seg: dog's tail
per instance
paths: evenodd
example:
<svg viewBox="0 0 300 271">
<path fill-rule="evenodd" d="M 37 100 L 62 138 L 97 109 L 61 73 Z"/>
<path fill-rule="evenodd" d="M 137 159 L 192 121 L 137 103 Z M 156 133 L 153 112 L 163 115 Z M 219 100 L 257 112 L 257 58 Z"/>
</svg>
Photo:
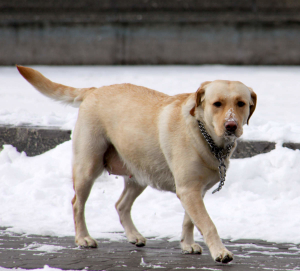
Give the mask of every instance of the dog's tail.
<svg viewBox="0 0 300 271">
<path fill-rule="evenodd" d="M 57 101 L 60 101 L 64 103 L 70 104 L 76 107 L 78 107 L 83 100 L 87 96 L 97 88 L 75 88 L 56 83 L 51 81 L 45 77 L 39 72 L 31 68 L 17 65 L 17 68 L 21 75 L 35 88 L 40 92 L 46 96 L 51 98 Z"/>
</svg>

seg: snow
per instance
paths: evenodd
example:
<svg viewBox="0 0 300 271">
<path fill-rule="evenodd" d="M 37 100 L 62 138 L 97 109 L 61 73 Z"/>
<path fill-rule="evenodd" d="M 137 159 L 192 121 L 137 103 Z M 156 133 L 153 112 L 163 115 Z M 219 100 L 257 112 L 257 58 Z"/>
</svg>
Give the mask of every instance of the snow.
<svg viewBox="0 0 300 271">
<path fill-rule="evenodd" d="M 60 246 L 51 245 L 39 244 L 35 242 L 29 245 L 27 245 L 23 248 L 19 250 L 34 251 L 41 251 L 47 253 L 55 253 L 59 251 L 60 250 L 65 249 L 64 247 Z"/>
<path fill-rule="evenodd" d="M 283 242 L 300 243 L 300 236 L 298 232 L 300 225 L 299 209 L 300 205 L 300 152 L 281 147 L 281 143 L 287 141 L 300 142 L 300 120 L 298 116 L 300 95 L 299 67 L 172 66 L 84 67 L 52 67 L 40 66 L 35 68 L 55 82 L 77 87 L 99 86 L 127 82 L 145 86 L 170 94 L 196 91 L 201 82 L 216 79 L 238 80 L 253 88 L 258 97 L 258 105 L 250 121 L 250 126 L 245 126 L 243 138 L 249 140 L 265 140 L 277 142 L 276 149 L 268 153 L 245 159 L 232 160 L 223 189 L 214 195 L 209 191 L 205 198 L 206 207 L 222 238 L 235 239 L 245 238 L 261 239 L 274 242 Z M 10 226 L 10 231 L 21 233 L 60 236 L 74 236 L 71 200 L 74 195 L 71 177 L 71 141 L 58 145 L 55 149 L 35 157 L 27 157 L 25 153 L 18 153 L 14 147 L 6 145 L 0 153 L 0 206 L 0 226 Z M 41 95 L 22 78 L 14 67 L 0 67 L 0 124 L 25 124 L 55 126 L 70 129 L 74 127 L 78 109 L 59 104 Z M 147 188 L 133 205 L 132 216 L 136 226 L 145 237 L 164 238 L 179 240 L 184 212 L 180 202 L 174 194 Z M 103 174 L 95 183 L 86 206 L 86 220 L 90 234 L 96 238 L 107 238 L 111 240 L 126 240 L 114 206 L 123 188 L 123 178 Z M 195 240 L 202 240 L 199 232 L 195 231 Z"/>
<path fill-rule="evenodd" d="M 298 78 L 300 67 L 282 67 L 244 66 L 240 67 L 232 66 L 71 66 L 32 66 L 53 81 L 75 87 L 97 87 L 120 83 L 132 83 L 154 89 L 171 95 L 180 93 L 195 92 L 202 82 L 220 79 L 237 80 L 242 82 L 253 89 L 258 94 L 258 103 L 256 111 L 250 121 L 250 125 L 245 127 L 244 139 L 300 142 L 300 120 L 298 116 L 298 102 L 300 98 L 300 82 Z M 37 125 L 56 126 L 72 129 L 77 118 L 77 109 L 57 103 L 39 93 L 19 75 L 16 67 L 0 67 L 0 123 L 19 125 L 29 123 Z"/>
<path fill-rule="evenodd" d="M 167 268 L 160 265 L 154 265 L 150 263 L 151 264 L 145 263 L 145 262 L 143 258 L 141 258 L 141 263 L 139 264 L 143 267 L 151 268 L 155 269 L 160 268 Z"/>
</svg>

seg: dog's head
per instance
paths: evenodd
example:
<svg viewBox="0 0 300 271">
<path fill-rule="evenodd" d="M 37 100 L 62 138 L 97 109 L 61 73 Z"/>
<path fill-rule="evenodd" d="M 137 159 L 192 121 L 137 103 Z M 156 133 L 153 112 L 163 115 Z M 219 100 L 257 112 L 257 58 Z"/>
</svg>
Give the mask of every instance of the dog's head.
<svg viewBox="0 0 300 271">
<path fill-rule="evenodd" d="M 195 97 L 195 108 L 192 109 L 191 114 L 195 116 L 198 119 L 204 121 L 209 132 L 214 134 L 218 137 L 227 139 L 239 137 L 243 134 L 243 125 L 249 122 L 250 117 L 251 117 L 256 107 L 257 97 L 254 91 L 240 82 L 234 81 L 217 80 L 212 82 L 204 82 L 197 91 Z"/>
</svg>

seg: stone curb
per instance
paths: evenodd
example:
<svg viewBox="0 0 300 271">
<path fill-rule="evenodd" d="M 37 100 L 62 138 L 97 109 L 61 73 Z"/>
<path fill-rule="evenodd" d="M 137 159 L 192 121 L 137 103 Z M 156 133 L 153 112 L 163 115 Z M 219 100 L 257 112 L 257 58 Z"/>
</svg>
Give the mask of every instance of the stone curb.
<svg viewBox="0 0 300 271">
<path fill-rule="evenodd" d="M 20 126 L 7 125 L 7 126 L 2 125 L 0 128 L 0 146 L 7 144 L 13 145 L 20 152 L 24 151 L 29 156 L 33 156 L 41 154 L 53 148 L 62 143 L 71 139 L 71 130 L 65 130 L 55 127 Z M 255 155 L 269 152 L 275 148 L 275 143 L 266 141 L 246 141 L 240 140 L 234 153 L 232 158 L 245 158 L 255 156 Z M 300 143 L 292 143 L 284 143 L 283 146 L 294 150 L 300 149 Z"/>
</svg>

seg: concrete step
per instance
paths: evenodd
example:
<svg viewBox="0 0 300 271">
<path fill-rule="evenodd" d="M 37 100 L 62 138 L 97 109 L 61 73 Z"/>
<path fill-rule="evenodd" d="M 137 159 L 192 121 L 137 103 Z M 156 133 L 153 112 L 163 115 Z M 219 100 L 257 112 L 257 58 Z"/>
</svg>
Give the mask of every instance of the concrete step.
<svg viewBox="0 0 300 271">
<path fill-rule="evenodd" d="M 19 152 L 23 151 L 29 156 L 33 156 L 41 154 L 49 150 L 54 148 L 58 145 L 62 143 L 71 139 L 71 130 L 63 130 L 56 127 L 45 127 L 23 126 L 0 126 L 0 148 L 5 144 L 9 144 L 15 146 Z"/>
<path fill-rule="evenodd" d="M 0 126 L 0 146 L 7 144 L 13 145 L 20 152 L 24 151 L 29 156 L 33 156 L 41 154 L 53 148 L 62 143 L 71 139 L 71 130 L 64 130 L 57 127 L 48 127 L 26 126 L 17 126 L 7 125 L 5 126 Z M 233 158 L 243 158 L 255 156 L 255 155 L 269 152 L 275 148 L 275 142 L 259 141 L 253 141 L 239 140 L 237 147 L 232 157 Z M 285 142 L 282 146 L 295 150 L 300 148 L 300 143 Z"/>
<path fill-rule="evenodd" d="M 0 35 L 1 39 L 0 54 L 0 65 L 13 65 L 17 63 L 25 65 L 143 65 L 186 64 L 190 65 L 207 64 L 248 65 L 300 65 L 300 0 L 265 0 L 261 1 L 249 0 L 240 1 L 226 0 L 203 0 L 199 1 L 191 0 L 166 0 L 162 1 L 154 0 L 109 0 L 97 1 L 69 0 L 65 1 L 49 0 L 45 1 L 37 0 L 0 0 Z"/>
</svg>

